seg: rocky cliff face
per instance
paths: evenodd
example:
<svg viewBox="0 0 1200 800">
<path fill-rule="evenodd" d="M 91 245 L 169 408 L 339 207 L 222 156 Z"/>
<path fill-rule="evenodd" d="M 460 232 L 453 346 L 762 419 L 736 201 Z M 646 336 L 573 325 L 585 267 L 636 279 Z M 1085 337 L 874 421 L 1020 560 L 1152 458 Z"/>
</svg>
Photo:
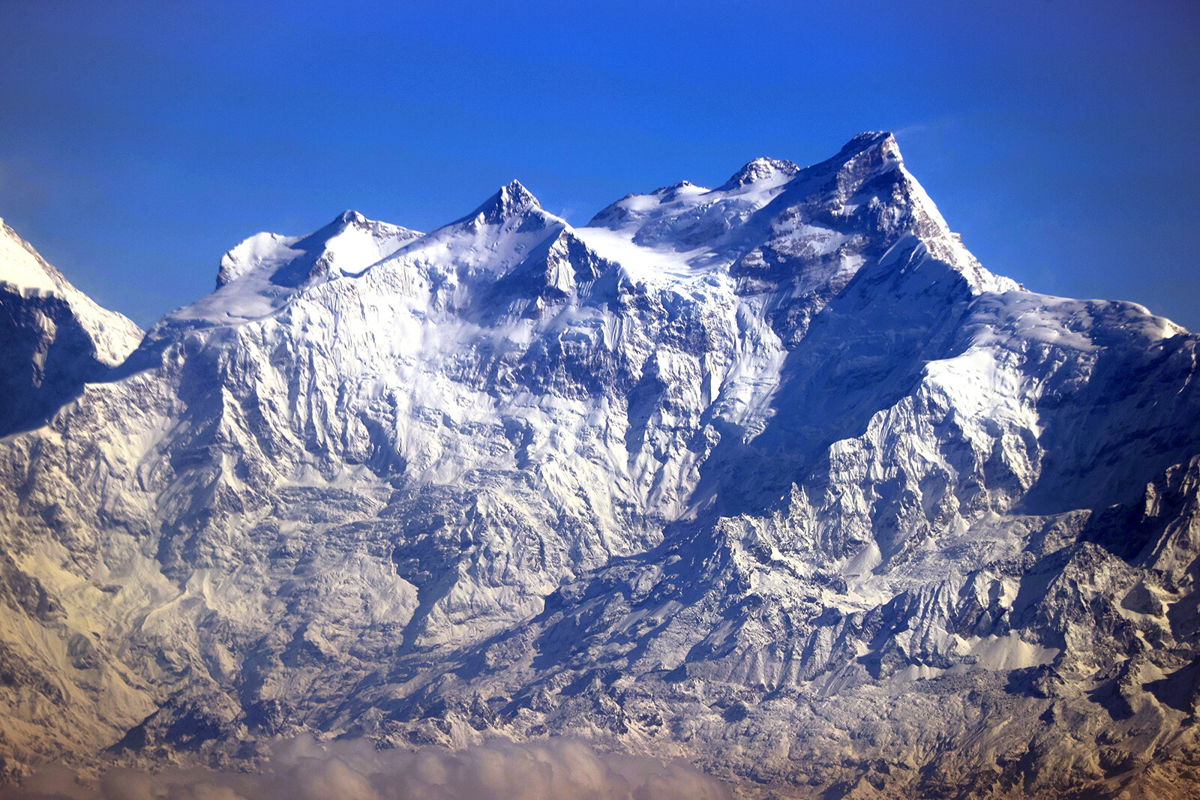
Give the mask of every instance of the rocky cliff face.
<svg viewBox="0 0 1200 800">
<path fill-rule="evenodd" d="M 273 738 L 304 733 L 368 737 L 384 747 L 572 734 L 635 753 L 683 755 L 752 796 L 1118 796 L 1190 796 L 1200 781 L 1196 738 L 1200 449 L 1197 337 L 1133 304 L 1046 297 L 986 271 L 966 250 L 906 168 L 890 134 L 863 134 L 814 167 L 758 158 L 716 190 L 684 183 L 619 200 L 580 229 L 548 213 L 515 181 L 464 218 L 425 235 L 347 213 L 307 238 L 258 234 L 225 255 L 214 293 L 165 317 L 126 359 L 137 333 L 97 309 L 60 341 L 64 392 L 19 379 L 0 418 L 0 598 L 0 751 L 10 778 L 51 757 L 90 767 L 113 761 L 249 762 Z M 3 357 L 35 375 L 44 338 L 3 340 Z M 41 295 L 15 293 L 13 318 L 46 313 Z"/>
</svg>

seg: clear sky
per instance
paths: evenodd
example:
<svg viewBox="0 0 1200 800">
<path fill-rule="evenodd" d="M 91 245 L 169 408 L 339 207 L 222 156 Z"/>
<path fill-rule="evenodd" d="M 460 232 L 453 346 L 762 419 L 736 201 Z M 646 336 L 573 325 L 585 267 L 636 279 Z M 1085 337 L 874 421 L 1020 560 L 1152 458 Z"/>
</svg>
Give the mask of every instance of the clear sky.
<svg viewBox="0 0 1200 800">
<path fill-rule="evenodd" d="M 463 215 L 503 183 L 518 177 L 553 211 L 580 225 L 612 199 L 685 179 L 714 186 L 750 159 L 764 154 L 810 164 L 829 156 L 860 130 L 894 130 L 910 167 L 985 266 L 1049 293 L 1134 300 L 1200 330 L 1200 260 L 1196 252 L 1200 174 L 1200 3 L 1147 0 L 890 2 L 570 2 L 222 2 L 0 0 L 0 214 L 84 290 L 144 325 L 211 289 L 221 253 L 256 230 L 309 233 L 344 209 L 426 230 Z"/>
</svg>

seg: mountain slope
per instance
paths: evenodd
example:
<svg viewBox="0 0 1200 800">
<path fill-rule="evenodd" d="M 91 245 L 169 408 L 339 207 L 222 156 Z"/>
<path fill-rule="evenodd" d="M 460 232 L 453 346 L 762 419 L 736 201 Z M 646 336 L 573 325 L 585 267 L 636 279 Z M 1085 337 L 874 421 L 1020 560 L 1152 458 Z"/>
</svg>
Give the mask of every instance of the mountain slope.
<svg viewBox="0 0 1200 800">
<path fill-rule="evenodd" d="M 0 435 L 40 424 L 56 407 L 78 392 L 82 382 L 101 379 L 111 367 L 118 365 L 137 345 L 143 334 L 135 324 L 118 313 L 101 308 L 71 283 L 0 219 L 0 343 L 0 373 L 4 385 L 0 395 Z"/>
<path fill-rule="evenodd" d="M 0 513 L 3 517 L 2 752 L 10 776 L 43 759 L 247 761 L 271 738 L 307 732 L 368 736 L 386 746 L 577 733 L 620 750 L 688 756 L 753 796 L 1054 796 L 1150 786 L 1185 797 L 1195 759 L 1197 488 L 1200 407 L 1195 336 L 1131 303 L 1048 298 L 986 271 L 962 245 L 907 169 L 891 135 L 870 133 L 814 167 L 757 158 L 713 191 L 686 183 L 620 199 L 580 229 L 549 213 L 516 181 L 461 219 L 424 235 L 347 213 L 308 237 L 254 236 L 225 255 L 214 293 L 165 317 L 120 367 L 86 383 L 44 425 L 0 439 Z"/>
</svg>

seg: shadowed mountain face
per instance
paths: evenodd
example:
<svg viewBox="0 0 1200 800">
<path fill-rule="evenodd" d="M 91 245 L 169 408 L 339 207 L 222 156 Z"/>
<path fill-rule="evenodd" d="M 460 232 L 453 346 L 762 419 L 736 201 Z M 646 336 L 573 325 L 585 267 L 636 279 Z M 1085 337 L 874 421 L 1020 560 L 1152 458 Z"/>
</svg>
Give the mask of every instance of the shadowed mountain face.
<svg viewBox="0 0 1200 800">
<path fill-rule="evenodd" d="M 516 181 L 461 219 L 426 235 L 347 213 L 305 238 L 258 233 L 224 256 L 214 293 L 166 316 L 143 337 L 72 290 L 14 290 L 0 299 L 14 333 L 0 342 L 12 387 L 0 408 L 0 682 L 0 756 L 9 781 L 54 758 L 91 769 L 113 763 L 251 766 L 280 736 L 365 737 L 382 748 L 569 735 L 635 755 L 683 756 L 748 797 L 1189 797 L 1200 783 L 1196 732 L 1200 529 L 1200 404 L 1195 335 L 1130 303 L 1049 298 L 986 271 L 963 246 L 906 168 L 892 136 L 858 135 L 832 159 L 807 168 L 775 159 L 755 159 L 715 190 L 684 183 L 622 198 L 579 229 L 550 214 Z M 9 260 L 3 286 L 50 281 Z"/>
<path fill-rule="evenodd" d="M 143 334 L 134 323 L 119 314 L 99 307 L 71 283 L 0 219 L 0 436 L 40 426 L 61 406 L 78 396 L 85 382 L 101 380 L 136 347 Z"/>
</svg>

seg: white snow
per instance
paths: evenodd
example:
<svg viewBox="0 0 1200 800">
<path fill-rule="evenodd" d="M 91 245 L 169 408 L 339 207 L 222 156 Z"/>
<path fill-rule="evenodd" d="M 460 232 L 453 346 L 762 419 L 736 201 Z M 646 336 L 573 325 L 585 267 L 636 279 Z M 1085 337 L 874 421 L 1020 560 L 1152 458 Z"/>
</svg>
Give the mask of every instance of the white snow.
<svg viewBox="0 0 1200 800">
<path fill-rule="evenodd" d="M 637 245 L 632 240 L 633 233 L 627 229 L 618 230 L 596 227 L 574 228 L 575 234 L 602 257 L 620 264 L 633 281 L 677 282 L 692 278 L 707 271 L 692 266 L 692 262 L 710 251 L 704 248 L 685 252 L 680 252 L 668 247 L 659 248 Z"/>
<path fill-rule="evenodd" d="M 26 290 L 41 291 L 51 293 L 60 291 L 62 281 L 57 279 L 34 254 L 26 247 L 24 242 L 0 219 L 0 229 L 3 233 L 0 237 L 0 281 L 7 283 L 22 291 Z"/>
<path fill-rule="evenodd" d="M 312 283 L 359 275 L 371 266 L 420 236 L 418 232 L 397 226 L 370 220 L 355 212 L 346 212 L 327 227 L 308 237 L 284 236 L 273 233 L 255 234 L 228 251 L 221 260 L 217 291 L 171 314 L 170 319 L 177 321 L 202 321 L 214 324 L 235 324 L 262 318 L 279 310 L 294 296 Z"/>
<path fill-rule="evenodd" d="M 25 296 L 51 295 L 65 301 L 94 344 L 97 358 L 103 363 L 111 365 L 119 364 L 135 349 L 142 339 L 142 332 L 136 324 L 119 313 L 103 308 L 74 286 L 56 269 L 47 262 L 6 224 L 0 219 L 0 285 L 6 284 Z"/>
</svg>

